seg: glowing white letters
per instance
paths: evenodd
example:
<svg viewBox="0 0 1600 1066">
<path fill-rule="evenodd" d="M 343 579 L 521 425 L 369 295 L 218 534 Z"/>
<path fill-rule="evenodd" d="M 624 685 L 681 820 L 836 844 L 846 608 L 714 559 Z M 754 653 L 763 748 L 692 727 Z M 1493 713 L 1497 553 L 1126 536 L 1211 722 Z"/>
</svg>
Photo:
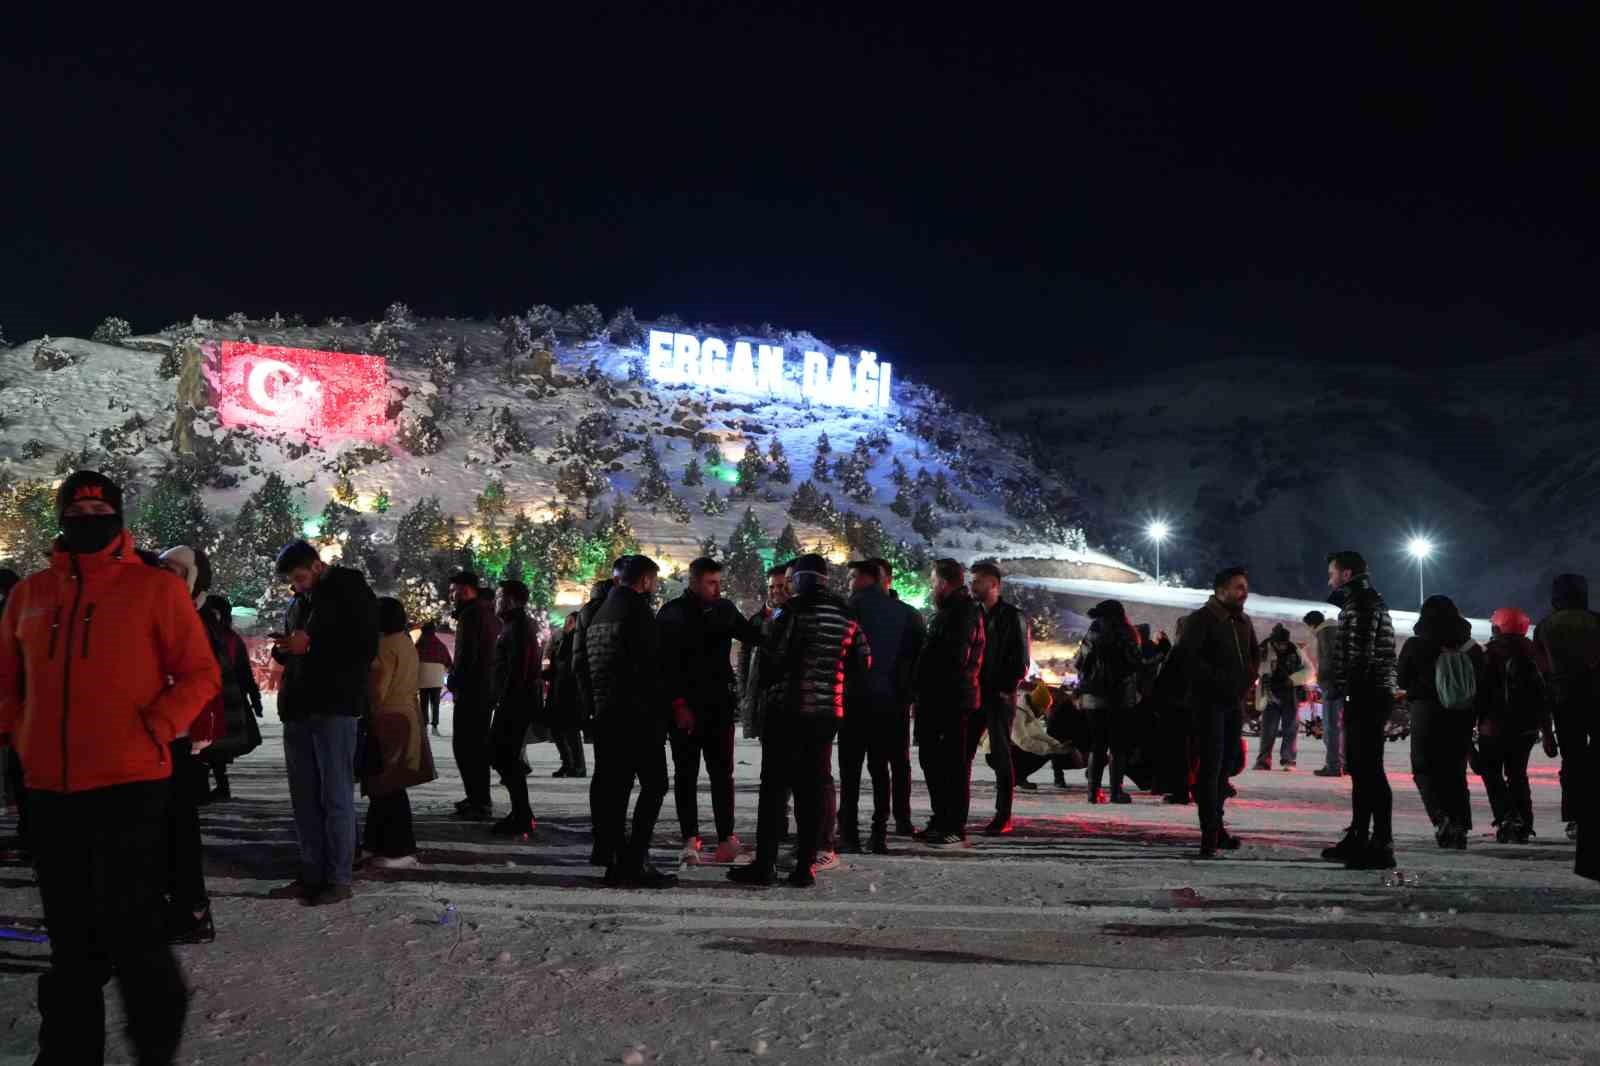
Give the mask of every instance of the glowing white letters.
<svg viewBox="0 0 1600 1066">
<path fill-rule="evenodd" d="M 731 354 L 727 343 L 715 337 L 698 338 L 688 334 L 650 330 L 646 356 L 648 376 L 653 380 L 673 384 L 691 384 L 788 399 L 802 397 L 818 403 L 867 409 L 889 409 L 891 402 L 892 365 L 878 362 L 875 352 L 861 351 L 853 364 L 849 355 L 837 354 L 832 357 L 813 351 L 803 352 L 800 380 L 792 383 L 785 375 L 785 352 L 781 346 L 738 340 L 733 343 Z"/>
</svg>

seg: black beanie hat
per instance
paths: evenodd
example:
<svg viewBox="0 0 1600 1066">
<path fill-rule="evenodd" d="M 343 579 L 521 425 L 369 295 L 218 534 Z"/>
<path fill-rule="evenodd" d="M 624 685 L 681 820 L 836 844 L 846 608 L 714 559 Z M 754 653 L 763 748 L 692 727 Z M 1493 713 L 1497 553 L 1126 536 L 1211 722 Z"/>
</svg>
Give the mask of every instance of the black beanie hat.
<svg viewBox="0 0 1600 1066">
<path fill-rule="evenodd" d="M 58 490 L 56 509 L 58 520 L 71 504 L 84 500 L 100 500 L 110 505 L 117 516 L 123 516 L 123 491 L 114 481 L 95 471 L 81 470 L 72 474 L 62 482 Z"/>
</svg>

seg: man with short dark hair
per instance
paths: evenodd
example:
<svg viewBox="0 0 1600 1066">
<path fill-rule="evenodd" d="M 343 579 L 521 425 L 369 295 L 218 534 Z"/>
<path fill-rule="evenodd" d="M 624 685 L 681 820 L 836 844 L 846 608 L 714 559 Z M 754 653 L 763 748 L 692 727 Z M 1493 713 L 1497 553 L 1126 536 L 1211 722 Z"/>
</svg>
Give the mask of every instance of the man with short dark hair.
<svg viewBox="0 0 1600 1066">
<path fill-rule="evenodd" d="M 996 801 L 994 818 L 984 829 L 984 835 L 997 836 L 1010 833 L 1015 781 L 1010 738 L 1016 711 L 1016 690 L 1026 675 L 1031 659 L 1030 629 L 1019 608 L 1001 598 L 1002 572 L 994 562 L 982 561 L 972 567 L 972 593 L 982 612 L 985 634 L 985 649 L 980 676 L 981 710 L 970 720 L 966 743 L 968 776 L 982 734 L 987 732 L 990 747 L 989 762 L 996 776 Z"/>
<path fill-rule="evenodd" d="M 642 554 L 623 557 L 619 578 L 593 615 L 575 631 L 574 672 L 582 702 L 594 722 L 596 762 L 593 787 L 596 825 L 596 855 L 609 858 L 606 884 L 651 888 L 669 888 L 677 879 L 662 874 L 648 863 L 650 841 L 669 785 L 664 746 L 667 716 L 660 689 L 661 661 L 659 630 L 650 604 L 658 585 L 659 565 Z M 641 790 L 633 814 L 631 835 L 625 832 L 628 804 L 636 777 Z"/>
<path fill-rule="evenodd" d="M 746 621 L 734 604 L 721 596 L 722 565 L 708 556 L 692 560 L 685 592 L 664 605 L 656 616 L 661 638 L 663 698 L 673 713 L 668 736 L 674 765 L 675 802 L 683 845 L 682 862 L 697 865 L 703 857 L 698 818 L 697 787 L 702 755 L 711 784 L 713 813 L 719 840 L 713 861 L 729 864 L 739 855 L 740 843 L 734 832 L 734 734 L 737 703 L 731 653 L 734 638 L 750 648 L 761 642 L 760 628 Z"/>
<path fill-rule="evenodd" d="M 54 510 L 60 534 L 53 542 L 49 566 L 19 582 L 7 597 L 0 623 L 0 746 L 15 746 L 27 771 L 28 837 L 49 937 L 49 970 L 39 975 L 39 1064 L 102 1063 L 105 1056 L 104 986 L 115 977 L 120 989 L 127 1035 L 140 1064 L 171 1064 L 178 1053 L 189 999 L 183 976 L 166 936 L 162 893 L 167 881 L 166 821 L 172 766 L 167 747 L 221 690 L 220 667 L 182 582 L 163 570 L 145 566 L 123 524 L 123 489 L 100 473 L 79 470 L 60 483 Z M 24 994 L 14 978 L 8 1026 L 18 1027 Z"/>
<path fill-rule="evenodd" d="M 496 644 L 502 628 L 492 599 L 484 595 L 477 575 L 469 570 L 453 573 L 448 581 L 456 625 L 456 643 L 453 666 L 447 684 L 453 695 L 452 747 L 466 796 L 456 804 L 454 818 L 470 821 L 490 821 L 494 815 L 490 787 L 490 738 Z"/>
<path fill-rule="evenodd" d="M 1373 586 L 1366 562 L 1359 552 L 1343 551 L 1328 555 L 1328 586 L 1344 596 L 1330 662 L 1324 668 L 1334 686 L 1344 695 L 1346 764 L 1352 779 L 1353 821 L 1342 841 L 1322 852 L 1324 858 L 1358 869 L 1393 869 L 1392 795 L 1383 764 L 1387 728 L 1397 687 L 1397 662 L 1393 624 L 1382 596 Z"/>
<path fill-rule="evenodd" d="M 787 882 L 795 888 L 813 886 L 824 812 L 823 783 L 830 774 L 832 740 L 846 711 L 847 693 L 855 692 L 870 664 L 870 648 L 847 603 L 827 590 L 827 562 L 818 554 L 797 557 L 791 568 L 791 598 L 775 620 L 764 644 L 762 761 L 756 857 L 752 863 L 729 870 L 729 880 L 750 885 L 772 885 L 787 794 L 794 794 L 796 865 Z"/>
<path fill-rule="evenodd" d="M 527 733 L 542 707 L 542 655 L 538 637 L 527 611 L 530 594 L 528 586 L 519 580 L 500 581 L 493 601 L 496 616 L 501 626 L 495 645 L 491 697 L 492 718 L 489 735 L 491 764 L 507 790 L 511 807 L 507 816 L 490 828 L 493 835 L 529 839 L 536 829 L 526 781 L 531 771 L 526 758 Z"/>
<path fill-rule="evenodd" d="M 912 708 L 914 701 L 914 676 L 917 662 L 926 639 L 927 628 L 921 612 L 903 601 L 893 586 L 894 572 L 892 562 L 879 556 L 869 561 L 876 566 L 884 593 L 898 605 L 911 629 L 911 646 L 899 658 L 903 676 L 898 679 L 904 698 L 897 741 L 890 752 L 891 791 L 896 835 L 910 837 L 917 832 L 911 814 L 911 777 Z"/>
<path fill-rule="evenodd" d="M 906 713 L 909 705 L 911 669 L 920 646 L 920 623 L 911 621 L 916 612 L 888 597 L 881 585 L 881 570 L 872 559 L 850 563 L 853 591 L 848 603 L 872 650 L 871 663 L 857 693 L 848 701 L 839 736 L 840 790 L 838 832 L 842 851 L 861 851 L 858 813 L 862 763 L 866 762 L 873 788 L 873 810 L 869 847 L 874 854 L 888 854 L 887 833 L 894 789 L 893 766 L 906 744 Z M 909 809 L 909 777 L 904 782 Z"/>
<path fill-rule="evenodd" d="M 612 590 L 620 583 L 624 567 L 630 556 L 619 556 L 611 565 L 609 577 L 595 581 L 591 588 L 590 598 L 578 612 L 572 636 L 572 648 L 575 653 L 579 635 L 599 611 Z M 606 869 L 617 863 L 617 855 L 608 848 L 621 842 L 613 842 L 603 847 L 600 816 L 605 800 L 600 791 L 597 748 L 596 755 L 597 771 L 590 779 L 591 828 L 594 844 L 589 863 Z M 593 707 L 580 695 L 578 702 L 581 721 L 580 736 L 587 730 L 593 737 Z M 569 681 L 581 694 L 582 686 L 574 671 Z M 569 661 L 568 665 L 571 670 L 574 664 Z"/>
<path fill-rule="evenodd" d="M 1242 566 L 1219 571 L 1214 580 L 1214 593 L 1204 606 L 1185 617 L 1179 628 L 1179 641 L 1175 648 L 1190 686 L 1200 748 L 1200 769 L 1195 791 L 1202 839 L 1200 858 L 1217 858 L 1220 850 L 1236 850 L 1241 841 L 1226 831 L 1225 818 L 1226 785 L 1230 767 L 1241 751 L 1243 703 L 1255 683 L 1261 657 L 1260 647 L 1244 607 L 1249 595 L 1248 573 Z"/>
<path fill-rule="evenodd" d="M 378 603 L 361 572 L 348 568 L 326 566 L 312 545 L 300 540 L 287 545 L 277 557 L 276 572 L 296 593 L 287 610 L 286 636 L 278 638 L 271 655 L 284 667 L 276 706 L 283 724 L 285 760 L 300 852 L 301 877 L 275 892 L 281 898 L 295 898 L 305 905 L 322 905 L 349 900 L 357 836 L 354 802 L 354 766 L 358 720 L 369 711 L 368 677 L 379 646 Z"/>
<path fill-rule="evenodd" d="M 915 685 L 917 708 L 915 721 L 920 759 L 933 810 L 931 821 L 917 837 L 932 846 L 957 846 L 965 841 L 970 778 L 965 762 L 966 730 L 971 716 L 981 708 L 980 674 L 985 650 L 985 635 L 982 612 L 967 590 L 963 565 L 947 557 L 936 562 L 933 575 L 933 598 L 937 608 L 916 666 Z"/>
</svg>

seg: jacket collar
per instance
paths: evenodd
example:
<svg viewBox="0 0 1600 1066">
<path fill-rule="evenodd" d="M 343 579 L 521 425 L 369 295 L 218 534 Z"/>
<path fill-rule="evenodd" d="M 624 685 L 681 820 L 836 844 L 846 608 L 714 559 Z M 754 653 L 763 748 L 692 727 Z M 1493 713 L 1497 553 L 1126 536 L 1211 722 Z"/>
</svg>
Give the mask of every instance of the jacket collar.
<svg viewBox="0 0 1600 1066">
<path fill-rule="evenodd" d="M 968 589 L 964 586 L 959 586 L 948 594 L 937 606 L 942 609 L 958 607 L 965 603 L 971 603 L 975 602 L 972 598 Z"/>
<path fill-rule="evenodd" d="M 1207 600 L 1207 608 L 1220 619 L 1225 621 L 1241 619 L 1244 614 L 1243 608 L 1234 609 L 1223 603 L 1214 594 Z"/>
<path fill-rule="evenodd" d="M 75 561 L 79 573 L 87 574 L 101 572 L 113 566 L 130 564 L 145 565 L 135 550 L 131 534 L 123 528 L 107 547 L 98 552 L 73 555 L 62 548 L 58 540 L 52 549 L 51 570 L 65 576 L 73 573 Z"/>
</svg>

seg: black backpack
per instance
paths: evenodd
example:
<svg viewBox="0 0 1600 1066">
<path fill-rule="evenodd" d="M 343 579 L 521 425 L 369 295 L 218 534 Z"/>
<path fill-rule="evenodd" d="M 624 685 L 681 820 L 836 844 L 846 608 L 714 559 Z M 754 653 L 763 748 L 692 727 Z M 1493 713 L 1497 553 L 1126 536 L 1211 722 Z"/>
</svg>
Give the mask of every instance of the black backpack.
<svg viewBox="0 0 1600 1066">
<path fill-rule="evenodd" d="M 1526 656 L 1511 656 L 1505 663 L 1502 695 L 1505 710 L 1510 714 L 1537 715 L 1542 709 L 1545 697 L 1543 681 L 1533 658 Z"/>
</svg>

